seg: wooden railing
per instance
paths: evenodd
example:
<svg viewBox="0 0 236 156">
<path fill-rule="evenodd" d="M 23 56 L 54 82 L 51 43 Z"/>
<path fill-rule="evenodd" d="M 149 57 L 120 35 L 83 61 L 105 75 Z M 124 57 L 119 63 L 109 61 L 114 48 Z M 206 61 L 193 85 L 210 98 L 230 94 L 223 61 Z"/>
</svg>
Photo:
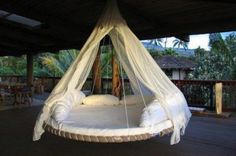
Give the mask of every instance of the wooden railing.
<svg viewBox="0 0 236 156">
<path fill-rule="evenodd" d="M 235 80 L 231 81 L 211 80 L 172 80 L 173 83 L 182 91 L 185 96 L 187 101 L 190 106 L 198 107 L 202 107 L 206 108 L 210 110 L 214 110 L 215 108 L 215 84 L 221 82 L 223 85 L 223 96 L 222 100 L 224 110 L 229 110 L 236 111 L 236 82 Z M 60 79 L 60 77 L 35 77 L 34 83 L 35 85 L 39 84 L 43 85 L 46 92 L 50 92 L 54 87 Z M 25 82 L 27 78 L 20 76 L 0 76 L 0 80 L 2 81 L 6 81 Z M 104 78 L 102 80 L 102 92 L 105 93 L 111 93 L 112 88 L 111 84 L 111 80 L 109 77 L 108 79 Z M 93 83 L 91 79 L 89 77 L 83 87 L 83 90 L 92 90 Z M 126 94 L 128 94 L 132 92 L 132 90 L 128 79 L 125 79 L 125 88 Z"/>
<path fill-rule="evenodd" d="M 204 107 L 211 110 L 215 109 L 215 84 L 217 83 L 221 83 L 223 84 L 222 101 L 224 110 L 232 110 L 236 111 L 236 82 L 235 80 L 231 81 L 213 80 L 172 80 L 173 83 L 182 91 L 186 98 L 186 99 L 190 106 L 203 107 Z"/>
</svg>

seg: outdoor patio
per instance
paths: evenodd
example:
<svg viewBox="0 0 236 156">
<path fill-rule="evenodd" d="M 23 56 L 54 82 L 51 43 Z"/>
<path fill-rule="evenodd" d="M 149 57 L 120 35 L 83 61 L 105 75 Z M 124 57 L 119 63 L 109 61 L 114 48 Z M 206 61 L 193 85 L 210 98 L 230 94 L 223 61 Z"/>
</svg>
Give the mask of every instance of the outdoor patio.
<svg viewBox="0 0 236 156">
<path fill-rule="evenodd" d="M 236 117 L 232 117 L 225 119 L 206 117 L 199 117 L 193 116 L 188 127 L 185 135 L 179 144 L 172 146 L 169 145 L 169 137 L 167 136 L 162 138 L 158 137 L 146 141 L 130 143 L 112 144 L 102 144 L 78 142 L 77 141 L 69 140 L 52 135 L 48 133 L 45 133 L 40 141 L 36 142 L 32 142 L 32 134 L 35 121 L 37 115 L 41 109 L 41 106 L 36 106 L 25 108 L 1 111 L 0 116 L 0 133 L 1 137 L 0 142 L 0 155 L 4 156 L 17 155 L 35 155 L 33 156 L 42 155 L 53 155 L 57 156 L 64 155 L 114 155 L 156 155 L 160 156 L 164 155 L 187 156 L 195 156 L 199 155 L 204 156 L 208 155 L 221 156 L 236 156 Z"/>
<path fill-rule="evenodd" d="M 213 1 L 180 0 L 173 2 L 162 0 L 157 1 L 149 0 L 145 1 L 123 0 L 103 0 L 99 1 L 91 0 L 53 1 L 1 0 L 0 5 L 0 55 L 2 59 L 0 67 L 0 156 L 51 156 L 73 155 L 90 156 L 94 155 L 121 156 L 208 156 L 236 156 L 236 62 L 236 34 L 221 36 L 220 32 L 236 31 L 236 3 L 230 0 L 217 2 Z M 82 98 L 78 100 L 76 89 L 83 91 L 86 95 L 95 94 L 112 94 L 117 100 L 117 104 L 124 104 L 126 121 L 121 127 L 113 128 L 102 126 L 100 133 L 106 130 L 121 130 L 123 125 L 127 125 L 124 129 L 130 128 L 125 96 L 134 94 L 138 90 L 142 96 L 142 102 L 146 105 L 143 92 L 149 92 L 153 96 L 149 103 L 155 102 L 166 110 L 152 113 L 159 116 L 162 112 L 171 125 L 160 131 L 154 131 L 153 127 L 144 130 L 136 134 L 132 133 L 120 133 L 118 140 L 114 133 L 98 135 L 97 131 L 92 131 L 92 135 L 71 133 L 67 130 L 68 138 L 73 135 L 91 138 L 107 137 L 119 141 L 119 137 L 130 140 L 131 136 L 136 139 L 136 136 L 149 135 L 159 133 L 174 127 L 175 132 L 184 127 L 190 116 L 187 105 L 195 108 L 195 113 L 190 120 L 185 133 L 178 144 L 170 146 L 170 135 L 162 137 L 157 136 L 149 140 L 124 143 L 92 143 L 76 141 L 56 136 L 46 131 L 38 142 L 33 142 L 32 137 L 36 119 L 43 106 L 44 102 L 60 80 L 62 75 L 66 75 L 53 92 L 52 100 L 48 100 L 48 106 L 52 103 L 50 110 L 54 115 L 58 115 L 54 108 L 60 104 L 71 106 L 76 102 L 82 103 Z M 173 49 L 178 45 L 179 50 L 181 43 L 184 49 L 190 42 L 191 35 L 197 35 L 209 33 L 208 49 L 196 48 L 192 59 L 197 62 L 199 72 L 186 80 L 181 78 L 181 70 L 177 69 L 178 79 L 170 81 L 150 56 L 151 48 L 148 52 L 138 40 L 160 41 L 156 39 L 164 39 L 161 45 L 164 50 L 157 54 L 173 55 L 177 56 Z M 173 47 L 169 47 L 166 40 L 170 37 L 174 37 Z M 142 121 L 139 116 L 146 111 L 142 108 L 136 118 L 138 122 Z M 116 122 L 105 116 L 100 119 L 110 119 L 111 124 L 117 126 Z M 91 129 L 91 127 L 85 126 L 84 133 Z M 48 67 L 49 62 L 54 62 L 53 68 Z M 76 111 L 75 118 L 81 120 L 78 116 Z M 53 114 L 47 113 L 48 117 L 51 118 Z M 94 124 L 90 119 L 85 122 Z M 74 126 L 76 130 L 82 127 Z M 69 67 L 74 60 L 76 60 L 70 68 Z M 110 117 L 117 117 L 112 113 Z M 140 123 L 135 127 L 142 127 Z M 151 125 L 155 124 L 157 117 Z M 126 73 L 121 70 L 126 68 Z M 73 124 L 77 120 L 71 120 Z M 100 124 L 102 120 L 96 120 Z M 225 113 L 232 115 L 221 115 Z M 88 38 L 92 30 L 92 35 Z M 117 60 L 121 61 L 121 66 Z M 92 69 L 90 74 L 88 69 Z M 67 114 L 72 109 L 62 115 Z M 181 91 L 186 99 L 182 96 Z"/>
</svg>

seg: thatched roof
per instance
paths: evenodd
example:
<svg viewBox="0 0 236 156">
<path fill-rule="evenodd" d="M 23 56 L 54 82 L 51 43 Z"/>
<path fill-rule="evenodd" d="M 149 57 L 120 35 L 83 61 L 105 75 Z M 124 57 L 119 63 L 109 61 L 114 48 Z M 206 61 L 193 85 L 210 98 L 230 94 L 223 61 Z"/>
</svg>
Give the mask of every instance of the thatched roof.
<svg viewBox="0 0 236 156">
<path fill-rule="evenodd" d="M 193 61 L 192 61 L 188 58 L 183 57 L 169 56 L 163 56 L 161 57 L 156 59 L 156 61 L 161 68 L 164 69 L 174 69 L 189 70 L 193 70 L 193 69 L 196 65 L 197 64 Z"/>
<path fill-rule="evenodd" d="M 0 55 L 20 55 L 27 52 L 35 52 L 56 51 L 61 49 L 76 48 L 80 48 L 86 40 L 92 29 L 95 25 L 105 5 L 106 0 L 20 0 L 0 0 Z M 196 34 L 214 32 L 236 30 L 236 2 L 232 0 L 223 0 L 219 1 L 207 0 L 127 0 L 118 0 L 119 7 L 123 15 L 131 29 L 140 39 L 147 39 L 172 36 L 175 36 L 182 39 L 186 39 L 189 34 Z"/>
</svg>

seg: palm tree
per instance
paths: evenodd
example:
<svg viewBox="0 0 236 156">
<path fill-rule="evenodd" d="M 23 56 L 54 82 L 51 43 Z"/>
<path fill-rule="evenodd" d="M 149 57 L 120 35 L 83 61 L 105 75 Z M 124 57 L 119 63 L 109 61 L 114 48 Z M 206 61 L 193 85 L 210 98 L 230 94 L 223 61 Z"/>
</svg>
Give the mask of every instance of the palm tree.
<svg viewBox="0 0 236 156">
<path fill-rule="evenodd" d="M 179 54 L 177 53 L 176 52 L 173 48 L 172 48 L 166 48 L 163 54 L 163 55 L 176 56 Z"/>
<path fill-rule="evenodd" d="M 48 71 L 47 73 L 51 73 L 54 76 L 62 76 L 64 74 L 71 64 L 75 59 L 78 54 L 78 51 L 76 50 L 63 50 L 56 54 L 49 53 L 43 54 L 40 56 L 39 57 L 41 61 L 42 65 L 44 65 Z"/>
<path fill-rule="evenodd" d="M 167 44 L 168 38 L 166 37 L 165 39 L 164 46 L 165 50 L 167 48 Z"/>
<path fill-rule="evenodd" d="M 157 38 L 159 39 L 153 39 L 149 41 L 149 44 L 158 46 L 163 47 L 162 43 L 163 45 L 163 39 L 161 38 Z"/>
<path fill-rule="evenodd" d="M 183 41 L 179 39 L 175 39 L 173 42 L 173 48 L 177 47 L 179 49 L 181 47 L 183 47 L 185 50 L 188 49 L 188 42 Z"/>
</svg>

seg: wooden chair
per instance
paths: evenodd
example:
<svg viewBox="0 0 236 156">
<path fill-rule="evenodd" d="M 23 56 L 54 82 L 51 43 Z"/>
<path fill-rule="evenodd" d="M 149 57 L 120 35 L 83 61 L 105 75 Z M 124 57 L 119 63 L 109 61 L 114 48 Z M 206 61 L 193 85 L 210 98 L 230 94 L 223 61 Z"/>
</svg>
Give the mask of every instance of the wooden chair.
<svg viewBox="0 0 236 156">
<path fill-rule="evenodd" d="M 1 105 L 5 105 L 9 104 L 10 101 L 12 101 L 13 95 L 9 92 L 8 91 L 8 90 L 3 89 L 5 88 L 1 88 L 0 91 L 0 103 Z"/>
<path fill-rule="evenodd" d="M 28 86 L 26 86 L 15 90 L 15 105 L 28 104 L 30 106 L 31 106 L 33 101 L 33 97 L 32 88 Z"/>
</svg>

